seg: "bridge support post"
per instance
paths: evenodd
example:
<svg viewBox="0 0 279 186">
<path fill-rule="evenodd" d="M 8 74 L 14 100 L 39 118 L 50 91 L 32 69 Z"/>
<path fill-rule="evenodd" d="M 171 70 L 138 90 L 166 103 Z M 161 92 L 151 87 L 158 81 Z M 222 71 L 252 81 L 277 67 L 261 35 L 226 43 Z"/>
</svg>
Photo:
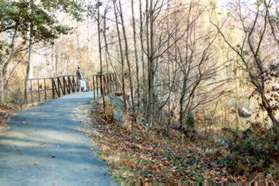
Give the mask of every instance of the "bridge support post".
<svg viewBox="0 0 279 186">
<path fill-rule="evenodd" d="M 46 79 L 44 79 L 44 100 L 47 101 L 47 90 L 46 83 Z"/>
</svg>

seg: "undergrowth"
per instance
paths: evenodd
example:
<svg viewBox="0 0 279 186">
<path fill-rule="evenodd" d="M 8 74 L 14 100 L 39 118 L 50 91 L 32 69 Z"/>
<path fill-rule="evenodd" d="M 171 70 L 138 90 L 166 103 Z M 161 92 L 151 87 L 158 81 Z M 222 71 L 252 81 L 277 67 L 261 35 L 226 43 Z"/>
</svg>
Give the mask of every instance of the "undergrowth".
<svg viewBox="0 0 279 186">
<path fill-rule="evenodd" d="M 234 181 L 232 182 L 258 180 L 262 178 L 256 175 L 263 175 L 269 179 L 279 179 L 279 171 L 277 167 L 279 166 L 279 137 L 270 131 L 264 131 L 260 128 L 247 132 L 237 130 L 227 129 L 212 133 L 198 133 L 195 138 L 189 138 L 178 131 L 170 128 L 167 132 L 164 126 L 157 125 L 147 129 L 142 126 L 130 121 L 125 121 L 125 125 L 121 126 L 114 123 L 111 108 L 107 108 L 103 111 L 101 105 L 94 105 L 92 116 L 94 119 L 96 133 L 93 137 L 97 144 L 101 152 L 98 156 L 107 162 L 110 167 L 115 178 L 119 180 L 134 181 L 134 180 L 155 181 L 174 183 L 181 182 L 186 183 L 193 182 L 198 183 L 204 180 L 211 180 L 218 182 Z"/>
</svg>

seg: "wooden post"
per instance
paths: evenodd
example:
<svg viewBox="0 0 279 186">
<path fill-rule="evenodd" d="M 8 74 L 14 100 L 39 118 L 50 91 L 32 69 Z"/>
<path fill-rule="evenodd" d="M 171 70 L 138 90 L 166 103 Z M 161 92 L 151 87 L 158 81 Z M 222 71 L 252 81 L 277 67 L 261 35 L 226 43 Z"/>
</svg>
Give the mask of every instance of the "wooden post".
<svg viewBox="0 0 279 186">
<path fill-rule="evenodd" d="M 103 81 L 104 79 L 104 75 L 101 75 L 100 78 L 101 91 L 101 95 L 105 95 L 104 90 L 104 81 Z"/>
<path fill-rule="evenodd" d="M 76 90 L 76 84 L 75 77 L 74 76 L 70 77 L 72 78 L 72 90 L 75 94 Z"/>
<path fill-rule="evenodd" d="M 108 74 L 107 73 L 104 77 L 104 80 L 105 84 L 104 82 L 105 86 L 105 95 L 107 95 L 109 93 L 108 90 L 109 92 L 108 87 Z"/>
<path fill-rule="evenodd" d="M 30 85 L 31 97 L 31 102 L 33 105 L 33 84 L 32 86 L 33 81 L 32 80 L 28 80 L 30 81 Z"/>
<path fill-rule="evenodd" d="M 65 80 L 65 76 L 63 76 L 62 79 L 63 86 L 64 94 L 65 96 L 68 92 L 67 91 L 67 84 Z"/>
<path fill-rule="evenodd" d="M 66 95 L 65 85 L 61 83 L 63 82 L 63 76 L 62 78 L 62 82 L 59 76 L 57 79 L 58 87 L 59 97 L 61 97 L 60 90 L 61 90 L 63 95 Z"/>
<path fill-rule="evenodd" d="M 87 91 L 91 91 L 91 84 L 89 79 L 86 79 L 86 83 Z"/>
<path fill-rule="evenodd" d="M 30 103 L 28 101 L 28 87 L 26 86 L 26 88 L 25 92 L 26 96 L 24 96 L 24 99 L 26 100 L 24 100 L 26 104 Z M 30 80 L 26 80 L 27 82 L 25 82 L 26 84 L 27 86 L 28 84 L 28 82 Z"/>
<path fill-rule="evenodd" d="M 72 85 L 71 76 L 67 76 L 66 80 L 68 85 L 68 93 L 71 94 L 72 92 Z"/>
<path fill-rule="evenodd" d="M 105 75 L 107 74 L 103 75 L 103 91 L 104 95 L 107 95 L 107 80 L 106 79 L 107 75 Z"/>
<path fill-rule="evenodd" d="M 70 85 L 67 80 L 67 76 L 63 76 L 63 82 L 66 92 L 65 90 L 66 94 L 71 94 L 71 89 Z"/>
<path fill-rule="evenodd" d="M 62 85 L 59 77 L 57 79 L 57 89 L 56 89 L 58 97 L 62 97 L 61 96 Z M 63 92 L 62 91 L 62 93 L 63 93 Z"/>
<path fill-rule="evenodd" d="M 53 84 L 52 82 L 53 86 L 53 99 L 57 98 L 56 97 L 56 93 L 57 95 L 57 97 L 61 97 L 61 94 L 59 86 L 60 86 L 58 82 L 58 78 L 56 78 L 57 80 L 57 86 L 55 80 L 53 77 L 52 80 Z"/>
<path fill-rule="evenodd" d="M 76 86 L 77 92 L 80 92 L 80 82 L 77 77 L 75 77 L 76 81 Z"/>
<path fill-rule="evenodd" d="M 38 90 L 37 89 L 38 94 L 39 104 L 41 101 L 41 97 L 40 92 L 41 94 L 40 89 L 40 80 L 38 78 L 37 82 Z"/>
<path fill-rule="evenodd" d="M 47 101 L 47 90 L 46 83 L 46 79 L 44 79 L 44 100 Z"/>
<path fill-rule="evenodd" d="M 94 74 L 92 78 L 93 90 L 92 89 L 93 93 L 94 99 L 96 99 L 96 95 L 95 82 L 95 77 Z"/>
<path fill-rule="evenodd" d="M 54 78 L 50 79 L 52 80 L 52 98 L 55 99 L 55 85 L 56 87 L 55 82 Z"/>
<path fill-rule="evenodd" d="M 99 97 L 99 82 L 98 82 L 100 79 L 100 75 L 96 75 L 96 79 L 97 87 L 97 97 Z M 98 77 L 99 77 L 99 78 L 98 79 Z"/>
</svg>

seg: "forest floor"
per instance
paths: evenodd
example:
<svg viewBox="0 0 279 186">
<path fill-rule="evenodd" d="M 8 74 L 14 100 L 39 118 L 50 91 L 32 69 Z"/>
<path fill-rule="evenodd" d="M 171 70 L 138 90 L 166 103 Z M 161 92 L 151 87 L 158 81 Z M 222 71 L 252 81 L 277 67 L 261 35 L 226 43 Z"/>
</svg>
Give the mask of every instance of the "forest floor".
<svg viewBox="0 0 279 186">
<path fill-rule="evenodd" d="M 92 115 L 95 131 L 92 137 L 100 150 L 99 157 L 107 162 L 111 169 L 113 176 L 119 180 L 132 181 L 157 181 L 170 183 L 185 182 L 201 182 L 204 180 L 210 180 L 216 182 L 240 182 L 267 181 L 278 180 L 279 176 L 279 161 L 278 156 L 279 140 L 278 136 L 267 135 L 263 136 L 260 132 L 255 136 L 244 137 L 242 132 L 234 131 L 229 129 L 222 131 L 213 131 L 203 134 L 198 134 L 193 138 L 187 138 L 184 134 L 172 129 L 166 130 L 165 127 L 154 127 L 147 129 L 138 124 L 131 122 L 127 125 L 123 127 L 116 124 L 113 120 L 111 109 L 107 108 L 105 113 L 99 104 L 94 104 Z M 271 147 L 267 144 L 273 144 Z"/>
</svg>

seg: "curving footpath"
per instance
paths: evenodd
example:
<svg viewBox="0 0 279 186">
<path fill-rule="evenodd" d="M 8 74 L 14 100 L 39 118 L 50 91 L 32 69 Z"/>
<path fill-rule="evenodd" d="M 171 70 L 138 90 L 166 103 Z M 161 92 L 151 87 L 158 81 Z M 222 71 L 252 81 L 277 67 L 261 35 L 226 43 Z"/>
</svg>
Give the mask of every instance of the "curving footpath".
<svg viewBox="0 0 279 186">
<path fill-rule="evenodd" d="M 71 95 L 55 100 L 53 100 L 26 111 L 21 112 L 9 120 L 9 129 L 0 134 L 0 186 L 94 186 L 110 186 L 117 185 L 109 175 L 105 163 L 97 159 L 96 150 L 92 149 L 92 143 L 89 137 L 83 132 L 86 122 L 87 115 L 85 111 L 89 112 L 91 98 L 92 93 L 80 93 Z"/>
</svg>

